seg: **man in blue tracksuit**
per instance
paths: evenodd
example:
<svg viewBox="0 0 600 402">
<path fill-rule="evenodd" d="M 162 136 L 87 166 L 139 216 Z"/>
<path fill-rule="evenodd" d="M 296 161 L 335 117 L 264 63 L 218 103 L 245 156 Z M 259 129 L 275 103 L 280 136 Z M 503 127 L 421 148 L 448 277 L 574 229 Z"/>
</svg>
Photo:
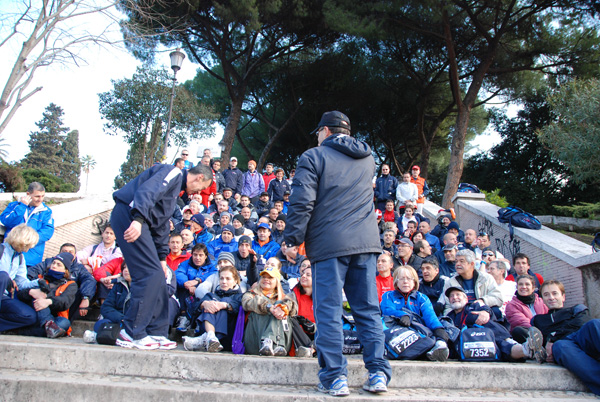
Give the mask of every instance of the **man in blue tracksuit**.
<svg viewBox="0 0 600 402">
<path fill-rule="evenodd" d="M 117 344 L 123 347 L 143 349 L 173 349 L 177 344 L 167 339 L 169 325 L 168 312 L 168 303 L 169 297 L 166 281 L 167 266 L 165 258 L 168 254 L 169 222 L 178 196 L 182 191 L 192 195 L 210 186 L 213 179 L 212 171 L 208 166 L 200 165 L 183 172 L 175 166 L 156 164 L 142 173 L 122 188 L 113 194 L 115 205 L 111 217 L 111 224 L 132 277 L 130 306 L 123 321 L 123 328 L 117 340 Z"/>
<path fill-rule="evenodd" d="M 45 188 L 40 182 L 32 182 L 28 187 L 26 195 L 22 196 L 19 201 L 15 201 L 10 203 L 0 216 L 0 221 L 7 229 L 5 234 L 5 238 L 12 229 L 20 224 L 24 223 L 36 230 L 39 236 L 39 240 L 37 244 L 27 252 L 23 254 L 27 267 L 32 266 L 42 262 L 46 242 L 53 236 L 54 230 L 54 222 L 51 209 L 47 207 L 43 201 L 45 196 Z"/>
<path fill-rule="evenodd" d="M 292 185 L 292 192 L 284 238 L 287 246 L 286 255 L 292 259 L 296 259 L 297 247 L 304 242 L 308 258 L 312 265 L 314 311 L 317 330 L 315 340 L 319 364 L 319 390 L 335 396 L 344 396 L 349 394 L 347 382 L 347 362 L 342 353 L 343 341 L 342 318 L 342 290 L 344 290 L 355 320 L 360 340 L 363 345 L 363 359 L 370 375 L 362 388 L 370 392 L 384 392 L 391 377 L 391 366 L 384 358 L 384 338 L 375 279 L 376 273 L 376 256 L 382 252 L 373 201 L 372 177 L 375 173 L 375 165 L 369 145 L 350 136 L 350 123 L 348 117 L 338 111 L 324 113 L 316 130 L 319 146 L 308 150 L 300 157 Z"/>
</svg>

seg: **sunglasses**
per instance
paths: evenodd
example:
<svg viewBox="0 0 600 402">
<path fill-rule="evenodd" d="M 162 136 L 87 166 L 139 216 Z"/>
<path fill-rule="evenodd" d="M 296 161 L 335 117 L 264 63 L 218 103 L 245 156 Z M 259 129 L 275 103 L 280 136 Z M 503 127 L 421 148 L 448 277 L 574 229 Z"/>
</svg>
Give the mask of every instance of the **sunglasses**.
<svg viewBox="0 0 600 402">
<path fill-rule="evenodd" d="M 184 154 L 181 155 L 183 156 L 188 156 L 189 154 L 188 153 L 184 153 Z"/>
<path fill-rule="evenodd" d="M 484 257 L 493 256 L 495 255 L 492 253 L 484 253 L 482 254 Z"/>
</svg>

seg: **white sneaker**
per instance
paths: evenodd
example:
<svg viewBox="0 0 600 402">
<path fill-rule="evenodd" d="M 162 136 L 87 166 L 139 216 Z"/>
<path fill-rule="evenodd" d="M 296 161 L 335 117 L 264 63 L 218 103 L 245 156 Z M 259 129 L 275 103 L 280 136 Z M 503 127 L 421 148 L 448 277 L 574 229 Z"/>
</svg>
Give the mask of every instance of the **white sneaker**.
<svg viewBox="0 0 600 402">
<path fill-rule="evenodd" d="M 427 352 L 427 356 L 429 360 L 443 362 L 448 360 L 449 354 L 449 350 L 446 342 L 441 340 L 437 340 L 434 346 L 431 350 Z"/>
<path fill-rule="evenodd" d="M 206 350 L 209 352 L 219 352 L 224 349 L 220 342 L 216 336 L 215 336 L 208 339 L 207 338 L 206 345 Z"/>
<path fill-rule="evenodd" d="M 171 350 L 176 348 L 177 347 L 177 343 L 163 336 L 151 336 L 151 339 L 152 338 L 159 343 L 159 349 L 164 350 Z"/>
<path fill-rule="evenodd" d="M 196 337 L 189 337 L 185 336 L 182 338 L 184 341 L 184 349 L 188 351 L 194 351 L 207 350 L 205 349 L 206 341 L 206 333 L 205 333 L 200 336 Z"/>
<path fill-rule="evenodd" d="M 128 348 L 133 348 L 134 346 L 134 341 L 132 337 L 127 333 L 125 329 L 121 329 L 121 330 L 116 340 L 116 345 L 121 347 Z"/>
<path fill-rule="evenodd" d="M 86 343 L 95 343 L 96 341 L 96 339 L 97 333 L 91 330 L 86 330 L 83 335 L 83 341 Z"/>
<path fill-rule="evenodd" d="M 151 336 L 147 336 L 143 338 L 138 340 L 134 340 L 132 343 L 133 347 L 142 350 L 152 350 L 157 349 L 160 347 L 160 343 Z"/>
</svg>

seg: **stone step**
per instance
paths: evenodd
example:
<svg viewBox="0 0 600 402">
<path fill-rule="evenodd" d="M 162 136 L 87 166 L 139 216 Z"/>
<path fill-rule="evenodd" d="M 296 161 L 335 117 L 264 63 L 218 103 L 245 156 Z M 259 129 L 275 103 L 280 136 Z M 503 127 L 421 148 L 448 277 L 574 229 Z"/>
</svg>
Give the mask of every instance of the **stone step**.
<svg viewBox="0 0 600 402">
<path fill-rule="evenodd" d="M 72 401 L 101 402 L 121 400 L 131 402 L 173 402 L 197 400 L 204 401 L 228 402 L 243 397 L 245 402 L 318 401 L 334 398 L 316 391 L 315 386 L 287 385 L 241 384 L 223 381 L 215 382 L 142 377 L 136 376 L 82 374 L 78 373 L 47 370 L 28 370 L 0 369 L 0 387 L 5 402 L 46 400 L 49 395 L 57 395 L 64 402 Z M 433 388 L 413 388 L 391 389 L 387 392 L 375 396 L 358 388 L 351 388 L 351 394 L 343 401 L 405 401 L 418 402 L 441 401 L 475 401 L 488 402 L 511 401 L 517 402 L 588 401 L 596 400 L 594 395 L 585 393 L 568 391 L 551 391 L 469 390 L 460 390 Z M 223 378 L 229 377 L 224 373 Z"/>
<path fill-rule="evenodd" d="M 52 372 L 75 372 L 85 376 L 121 376 L 125 378 L 143 378 L 161 381 L 179 380 L 197 382 L 219 382 L 224 381 L 235 384 L 251 384 L 259 386 L 314 387 L 317 381 L 318 364 L 315 358 L 270 357 L 235 355 L 227 353 L 186 352 L 180 343 L 177 349 L 170 351 L 143 351 L 96 344 L 86 344 L 77 337 L 54 339 L 0 335 L 0 369 L 13 370 L 34 370 Z M 447 391 L 482 390 L 493 392 L 533 391 L 587 391 L 582 383 L 572 374 L 564 368 L 550 364 L 539 365 L 532 362 L 516 364 L 510 363 L 468 363 L 449 361 L 444 363 L 424 361 L 392 361 L 393 377 L 389 385 L 394 389 L 427 389 L 434 387 Z M 349 386 L 359 388 L 364 381 L 366 374 L 360 355 L 349 356 Z"/>
</svg>

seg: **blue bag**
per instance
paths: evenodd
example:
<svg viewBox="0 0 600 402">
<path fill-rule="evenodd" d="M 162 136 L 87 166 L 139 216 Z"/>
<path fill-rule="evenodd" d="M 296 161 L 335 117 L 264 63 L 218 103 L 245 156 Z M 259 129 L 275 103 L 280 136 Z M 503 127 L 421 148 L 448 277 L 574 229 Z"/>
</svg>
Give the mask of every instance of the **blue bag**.
<svg viewBox="0 0 600 402">
<path fill-rule="evenodd" d="M 479 193 L 481 192 L 476 185 L 471 184 L 467 183 L 460 183 L 458 187 L 458 188 L 457 192 L 466 193 Z"/>
<path fill-rule="evenodd" d="M 428 351 L 434 346 L 436 341 L 431 330 L 423 325 L 413 321 L 409 327 L 407 327 L 396 324 L 384 331 L 385 339 L 386 353 L 387 359 L 409 360 L 418 358 Z"/>
<path fill-rule="evenodd" d="M 512 241 L 514 234 L 513 225 L 518 227 L 537 230 L 541 229 L 542 225 L 540 221 L 533 215 L 515 206 L 509 206 L 509 207 L 498 209 L 498 221 L 501 223 L 506 223 L 509 225 L 510 239 Z"/>
<path fill-rule="evenodd" d="M 470 361 L 481 362 L 500 361 L 500 351 L 496 344 L 493 330 L 488 328 L 477 325 L 475 325 L 471 328 L 464 326 L 461 331 L 458 343 L 458 353 L 460 361 Z"/>
</svg>

